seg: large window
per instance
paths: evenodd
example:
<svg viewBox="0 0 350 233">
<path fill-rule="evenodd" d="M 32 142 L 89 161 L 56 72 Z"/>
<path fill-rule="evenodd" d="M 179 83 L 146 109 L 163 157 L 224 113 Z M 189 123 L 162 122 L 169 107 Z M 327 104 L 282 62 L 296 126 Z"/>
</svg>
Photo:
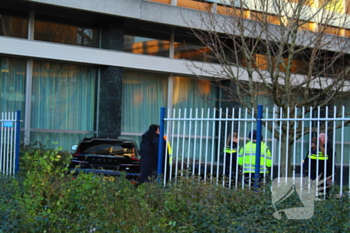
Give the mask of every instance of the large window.
<svg viewBox="0 0 350 233">
<path fill-rule="evenodd" d="M 217 99 L 217 87 L 213 85 L 207 80 L 203 80 L 193 79 L 182 77 L 174 77 L 173 96 L 173 108 L 206 108 L 210 107 L 211 108 L 215 107 Z"/>
<path fill-rule="evenodd" d="M 160 120 L 160 107 L 167 107 L 168 75 L 131 71 L 126 71 L 123 76 L 123 105 L 122 134 L 130 138 L 134 138 L 139 143 L 141 139 L 140 135 L 146 131 L 150 124 L 159 124 Z M 208 80 L 201 80 L 182 77 L 174 77 L 172 90 L 173 108 L 180 109 L 193 109 L 211 108 L 216 105 L 217 97 L 217 87 L 212 85 Z M 186 140 L 186 146 L 189 142 L 187 137 L 188 131 L 184 132 L 183 131 L 177 132 L 176 129 L 172 132 Z M 176 148 L 174 154 L 179 152 L 177 151 L 182 149 Z M 172 142 L 176 145 L 176 140 Z M 192 134 L 193 129 L 190 129 Z"/>
<path fill-rule="evenodd" d="M 62 134 L 52 133 L 56 131 L 94 131 L 96 100 L 96 69 L 91 67 L 57 63 L 43 62 L 34 62 L 32 90 L 32 98 L 31 96 L 32 105 L 31 128 L 41 133 L 31 133 L 31 141 L 40 141 L 44 143 L 43 139 L 49 138 L 53 143 L 53 138 L 59 139 L 58 146 L 62 146 L 66 149 L 70 147 L 73 142 L 79 142 L 74 139 L 73 133 Z"/>
<path fill-rule="evenodd" d="M 78 45 L 90 47 L 98 47 L 98 37 L 99 35 L 97 27 L 92 27 L 92 23 L 78 22 L 74 24 L 67 22 L 63 19 L 57 19 L 41 15 L 36 15 L 35 26 L 34 39 L 37 40 L 68 44 Z"/>
<path fill-rule="evenodd" d="M 181 117 L 198 118 L 208 118 L 207 111 L 217 106 L 218 99 L 217 94 L 218 87 L 214 84 L 214 85 L 208 80 L 202 80 L 183 77 L 175 77 L 173 81 L 173 108 L 176 109 L 177 115 L 172 117 L 178 117 L 181 112 Z M 215 126 L 207 121 L 196 121 L 198 122 L 184 123 L 180 126 L 176 124 L 173 126 L 172 133 L 177 136 L 172 138 L 174 161 L 185 159 L 181 156 L 187 157 L 192 157 L 187 153 L 195 150 L 195 156 L 197 160 L 204 161 L 204 157 L 206 154 L 211 161 L 212 155 L 210 152 L 214 149 L 211 136 L 217 136 L 216 130 Z M 212 110 L 209 117 L 214 117 L 214 113 Z M 216 144 L 218 143 L 216 139 L 214 139 Z"/>
<path fill-rule="evenodd" d="M 218 63 L 218 61 L 210 49 L 206 47 L 198 45 L 188 44 L 179 43 L 175 43 L 174 46 L 174 58 L 191 60 L 194 61 L 198 61 L 214 63 Z"/>
<path fill-rule="evenodd" d="M 160 120 L 160 107 L 166 107 L 167 99 L 168 79 L 168 75 L 131 71 L 125 71 L 123 77 L 123 94 L 122 101 L 123 99 L 122 122 L 122 132 L 130 134 L 131 133 L 142 133 L 146 131 L 150 124 L 159 124 Z"/>
<path fill-rule="evenodd" d="M 22 120 L 24 116 L 25 96 L 25 91 L 26 69 L 26 61 L 21 59 L 8 58 L 0 57 L 0 112 L 13 112 L 19 110 L 22 112 Z"/>
<path fill-rule="evenodd" d="M 152 38 L 138 37 L 140 36 L 125 35 L 124 38 L 124 51 L 139 54 L 144 54 L 158 56 L 165 57 L 169 57 L 169 52 L 170 42 L 165 40 L 160 40 Z"/>
<path fill-rule="evenodd" d="M 6 9 L 0 9 L 0 34 L 1 36 L 5 36 L 21 38 L 27 38 L 28 34 L 28 13 L 16 12 Z"/>
</svg>

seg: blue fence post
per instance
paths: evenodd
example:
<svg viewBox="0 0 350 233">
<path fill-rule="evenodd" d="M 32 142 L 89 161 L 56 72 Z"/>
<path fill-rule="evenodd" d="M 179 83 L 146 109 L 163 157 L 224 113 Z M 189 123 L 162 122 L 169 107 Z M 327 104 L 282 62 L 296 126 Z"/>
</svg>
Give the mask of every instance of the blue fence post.
<svg viewBox="0 0 350 233">
<path fill-rule="evenodd" d="M 256 148 L 256 155 L 255 168 L 254 187 L 257 188 L 259 187 L 260 169 L 260 165 L 261 147 L 261 143 L 262 127 L 262 123 L 261 119 L 262 117 L 263 107 L 262 105 L 258 105 L 257 122 L 257 129 Z"/>
<path fill-rule="evenodd" d="M 18 173 L 19 169 L 19 161 L 20 143 L 20 129 L 21 115 L 21 111 L 18 110 L 17 112 L 16 119 L 16 129 L 15 150 L 15 174 Z"/>
<path fill-rule="evenodd" d="M 163 140 L 164 134 L 164 127 L 165 111 L 165 107 L 161 107 L 160 112 L 160 133 L 159 138 L 158 155 L 158 160 L 157 175 L 158 181 L 163 173 L 164 166 L 163 162 L 164 160 L 163 156 L 164 148 L 164 143 L 163 145 L 164 139 Z"/>
</svg>

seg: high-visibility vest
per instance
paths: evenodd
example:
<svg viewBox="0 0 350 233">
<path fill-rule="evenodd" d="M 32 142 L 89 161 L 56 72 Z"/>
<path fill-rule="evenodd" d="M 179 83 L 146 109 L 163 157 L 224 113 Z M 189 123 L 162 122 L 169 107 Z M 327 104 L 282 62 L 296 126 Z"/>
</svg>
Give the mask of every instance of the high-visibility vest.
<svg viewBox="0 0 350 233">
<path fill-rule="evenodd" d="M 166 140 L 167 148 L 168 155 L 169 161 L 169 165 L 173 164 L 172 163 L 172 149 L 170 144 L 168 140 Z"/>
<path fill-rule="evenodd" d="M 224 150 L 225 153 L 236 153 L 237 151 L 237 149 L 235 148 L 230 148 L 230 146 L 227 146 Z"/>
<path fill-rule="evenodd" d="M 240 149 L 238 157 L 238 164 L 242 166 L 243 166 L 243 173 L 255 173 L 256 147 L 256 143 L 251 141 L 244 146 L 244 147 Z M 269 173 L 268 168 L 269 167 L 271 167 L 272 163 L 272 158 L 271 153 L 267 146 L 264 142 L 261 142 L 260 163 L 260 173 Z"/>
<path fill-rule="evenodd" d="M 328 155 L 324 155 L 322 151 L 319 151 L 317 156 L 317 154 L 314 154 L 308 155 L 309 158 L 317 160 L 328 160 Z"/>
</svg>

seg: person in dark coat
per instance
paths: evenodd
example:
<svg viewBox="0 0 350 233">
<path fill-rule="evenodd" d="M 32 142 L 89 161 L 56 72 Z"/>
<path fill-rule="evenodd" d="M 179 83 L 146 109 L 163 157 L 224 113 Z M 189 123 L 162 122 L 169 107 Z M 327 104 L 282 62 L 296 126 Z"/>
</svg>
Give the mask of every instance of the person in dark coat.
<svg viewBox="0 0 350 233">
<path fill-rule="evenodd" d="M 140 184 L 147 182 L 149 182 L 151 177 L 155 177 L 156 173 L 157 173 L 158 159 L 159 132 L 160 127 L 159 126 L 159 125 L 152 124 L 146 132 L 142 135 L 142 139 L 140 145 L 140 153 L 141 157 L 140 162 L 140 167 L 141 171 L 140 178 Z M 165 144 L 165 140 L 163 139 L 164 140 L 164 144 Z"/>
</svg>

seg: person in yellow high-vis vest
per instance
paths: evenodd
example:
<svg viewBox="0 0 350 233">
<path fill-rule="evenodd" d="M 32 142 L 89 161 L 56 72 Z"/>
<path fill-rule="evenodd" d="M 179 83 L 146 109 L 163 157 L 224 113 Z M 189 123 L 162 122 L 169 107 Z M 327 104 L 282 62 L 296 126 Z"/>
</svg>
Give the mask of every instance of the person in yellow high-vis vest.
<svg viewBox="0 0 350 233">
<path fill-rule="evenodd" d="M 231 170 L 231 174 L 236 175 L 237 173 L 236 169 L 237 161 L 237 149 L 238 135 L 235 131 L 233 134 L 234 135 L 229 135 L 227 140 L 225 150 L 224 148 L 225 156 L 225 175 L 229 177 Z"/>
<path fill-rule="evenodd" d="M 310 179 L 314 180 L 318 178 L 322 180 L 326 179 L 328 185 L 330 185 L 332 181 L 333 171 L 335 172 L 333 157 L 335 158 L 336 153 L 333 150 L 332 144 L 329 142 L 325 133 L 320 133 L 319 136 L 318 143 L 315 140 L 314 146 L 307 155 L 304 160 L 303 166 L 305 170 L 307 170 L 306 174 Z M 317 143 L 319 148 L 317 150 Z"/>
<path fill-rule="evenodd" d="M 254 182 L 256 163 L 256 148 L 257 132 L 258 131 L 254 130 L 249 133 L 249 137 L 250 141 L 246 143 L 244 147 L 240 149 L 238 159 L 238 164 L 242 167 L 242 171 L 244 174 L 245 179 L 245 183 L 249 183 L 253 186 Z M 259 136 L 261 140 L 260 161 L 260 171 L 259 178 L 260 180 L 267 176 L 272 165 L 272 160 L 271 153 L 268 147 L 262 140 L 262 136 L 260 134 Z"/>
</svg>

